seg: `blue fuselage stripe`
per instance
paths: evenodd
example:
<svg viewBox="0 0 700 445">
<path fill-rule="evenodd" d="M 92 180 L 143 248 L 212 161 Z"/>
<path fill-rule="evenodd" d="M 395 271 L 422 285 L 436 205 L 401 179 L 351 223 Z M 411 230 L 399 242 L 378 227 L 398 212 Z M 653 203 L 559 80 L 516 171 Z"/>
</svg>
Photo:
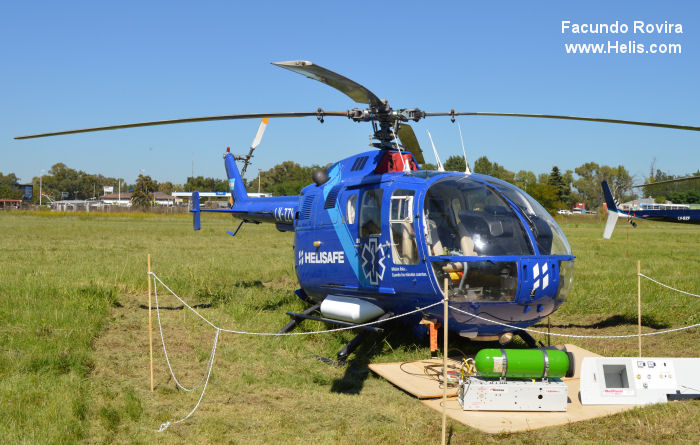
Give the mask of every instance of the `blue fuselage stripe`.
<svg viewBox="0 0 700 445">
<path fill-rule="evenodd" d="M 332 222 L 336 221 L 333 226 L 347 258 L 353 270 L 355 277 L 358 278 L 358 253 L 355 247 L 355 240 L 353 239 L 349 229 L 347 223 L 339 223 L 344 220 L 340 207 L 340 201 L 336 199 L 335 206 L 326 210 Z M 325 185 L 323 191 L 324 202 L 332 188 L 341 181 L 341 171 L 340 164 L 336 164 L 329 172 L 330 179 Z"/>
</svg>

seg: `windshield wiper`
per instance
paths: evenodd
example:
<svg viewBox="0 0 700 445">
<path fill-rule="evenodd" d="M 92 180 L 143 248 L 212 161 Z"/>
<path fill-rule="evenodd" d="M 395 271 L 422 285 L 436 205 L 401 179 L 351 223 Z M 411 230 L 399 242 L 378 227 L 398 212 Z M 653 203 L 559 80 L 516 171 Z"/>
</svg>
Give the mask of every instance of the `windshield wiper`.
<svg viewBox="0 0 700 445">
<path fill-rule="evenodd" d="M 537 238 L 539 237 L 539 232 L 534 221 L 531 217 L 532 216 L 528 215 L 521 207 L 521 212 L 523 216 L 528 222 L 530 226 L 534 236 Z"/>
</svg>

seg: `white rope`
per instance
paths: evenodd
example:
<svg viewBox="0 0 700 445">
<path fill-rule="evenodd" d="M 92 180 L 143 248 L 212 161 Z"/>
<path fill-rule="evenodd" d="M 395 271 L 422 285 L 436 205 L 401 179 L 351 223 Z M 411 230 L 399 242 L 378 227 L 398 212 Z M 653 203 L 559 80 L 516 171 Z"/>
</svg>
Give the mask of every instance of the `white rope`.
<svg viewBox="0 0 700 445">
<path fill-rule="evenodd" d="M 272 336 L 311 335 L 349 330 L 385 322 L 407 316 L 433 307 L 443 303 L 444 299 L 421 308 L 384 319 L 370 322 L 364 324 L 319 331 L 288 333 L 271 333 L 240 331 L 220 328 L 207 319 L 176 294 L 153 272 L 148 273 L 153 276 L 156 309 L 163 350 L 170 373 L 177 386 L 187 392 L 195 391 L 203 382 L 204 386 L 196 405 L 185 417 L 176 421 L 162 423 L 158 432 L 164 431 L 172 425 L 183 422 L 193 415 L 198 408 L 204 396 L 210 377 L 213 366 L 218 340 L 220 332 L 226 332 L 245 335 Z M 170 363 L 165 343 L 160 316 L 157 288 L 157 281 L 161 284 L 178 300 L 187 308 L 216 330 L 211 353 L 205 376 L 196 386 L 191 389 L 186 388 L 177 380 Z M 450 306 L 451 309 L 484 321 L 517 330 L 522 330 L 533 333 L 573 338 L 595 338 L 599 339 L 630 338 L 657 335 L 675 332 L 700 326 L 700 323 L 688 326 L 673 329 L 642 334 L 624 335 L 593 336 L 550 333 L 528 328 L 522 328 L 493 320 Z M 641 276 L 675 291 L 694 296 L 699 296 L 675 289 L 639 273 Z"/>
<path fill-rule="evenodd" d="M 629 338 L 640 337 L 664 334 L 689 329 L 700 326 L 700 323 L 673 329 L 662 331 L 658 331 L 649 333 L 629 335 L 590 336 L 586 335 L 577 335 L 553 333 L 526 328 L 522 328 L 479 316 L 457 308 L 450 306 L 452 310 L 486 321 L 491 323 L 518 330 L 521 330 L 533 333 L 563 337 L 578 338 L 592 338 L 601 339 L 624 338 Z"/>
<path fill-rule="evenodd" d="M 161 283 L 167 290 L 185 306 L 214 328 L 223 332 L 246 335 L 273 336 L 308 335 L 342 331 L 382 323 L 416 313 L 433 307 L 443 303 L 439 301 L 430 305 L 385 319 L 352 326 L 326 330 L 305 332 L 289 333 L 270 333 L 241 331 L 229 329 L 219 328 L 189 305 L 165 284 L 154 272 L 150 272 L 154 279 Z M 577 335 L 546 332 L 527 328 L 523 328 L 511 325 L 487 318 L 450 306 L 453 310 L 491 323 L 518 330 L 547 335 L 575 338 L 596 338 L 600 339 L 621 338 L 631 338 L 643 336 L 648 336 L 664 334 L 694 328 L 700 326 L 700 323 L 668 330 L 642 334 L 626 335 L 595 336 Z"/>
<path fill-rule="evenodd" d="M 638 275 L 657 284 L 667 288 L 676 292 L 677 292 L 691 296 L 700 298 L 700 295 L 697 295 L 692 293 L 677 289 L 665 284 L 658 281 L 641 273 L 638 274 Z"/>
<path fill-rule="evenodd" d="M 195 406 L 185 417 L 178 420 L 172 422 L 168 421 L 162 424 L 157 432 L 162 432 L 172 425 L 183 422 L 193 415 L 199 406 L 202 400 L 206 390 L 210 377 L 213 366 L 220 330 L 217 328 L 212 349 L 207 371 L 206 378 L 202 392 Z"/>
<path fill-rule="evenodd" d="M 160 283 L 176 298 L 186 307 L 192 311 L 208 324 L 222 332 L 225 332 L 244 335 L 271 336 L 280 336 L 309 335 L 336 332 L 354 329 L 373 325 L 383 323 L 420 312 L 438 305 L 442 304 L 442 300 L 432 304 L 404 313 L 387 318 L 357 325 L 326 330 L 303 332 L 281 333 L 270 333 L 258 332 L 240 331 L 231 329 L 219 328 L 189 305 L 166 285 L 152 272 L 148 272 Z"/>
<path fill-rule="evenodd" d="M 185 421 L 192 416 L 199 406 L 205 393 L 210 377 L 213 366 L 216 349 L 220 332 L 228 332 L 237 334 L 267 336 L 296 335 L 302 335 L 317 334 L 341 331 L 382 323 L 416 313 L 425 310 L 443 303 L 443 299 L 433 304 L 405 313 L 388 318 L 358 325 L 335 329 L 320 331 L 297 333 L 287 333 L 283 334 L 273 333 L 266 333 L 239 331 L 219 328 L 188 304 L 173 291 L 153 272 L 148 273 L 153 276 L 154 282 L 154 290 L 157 316 L 160 334 L 165 357 L 171 375 L 177 386 L 187 392 L 193 391 L 197 388 L 204 382 L 204 387 L 195 407 L 183 418 L 172 422 L 168 421 L 162 424 L 157 432 L 163 432 L 172 425 Z M 171 366 L 166 348 L 159 310 L 159 303 L 157 291 L 157 284 L 158 282 L 164 286 L 170 293 L 186 307 L 193 312 L 216 330 L 214 341 L 206 373 L 202 380 L 196 386 L 191 389 L 185 388 L 177 379 Z"/>
<path fill-rule="evenodd" d="M 174 296 L 186 307 L 215 329 L 220 329 L 212 323 L 193 308 L 189 305 L 169 288 L 159 277 L 152 272 L 147 272 L 151 275 L 159 282 Z"/>
<path fill-rule="evenodd" d="M 165 358 L 171 375 L 173 379 L 177 386 L 186 392 L 191 392 L 198 388 L 204 381 L 206 374 L 203 375 L 201 380 L 197 385 L 190 389 L 183 386 L 176 377 L 171 365 L 165 343 L 160 314 L 159 309 L 158 296 L 156 282 L 154 278 L 154 291 L 158 324 L 161 337 L 161 340 Z"/>
</svg>

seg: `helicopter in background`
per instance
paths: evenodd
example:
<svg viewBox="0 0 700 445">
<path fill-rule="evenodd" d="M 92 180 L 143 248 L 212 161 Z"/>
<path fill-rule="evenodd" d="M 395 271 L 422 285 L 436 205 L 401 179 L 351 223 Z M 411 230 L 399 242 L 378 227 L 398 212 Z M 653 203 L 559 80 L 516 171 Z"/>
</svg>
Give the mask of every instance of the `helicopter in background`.
<svg viewBox="0 0 700 445">
<path fill-rule="evenodd" d="M 200 209 L 197 191 L 193 193 L 193 219 L 195 231 L 199 229 L 201 212 L 227 213 L 242 221 L 234 235 L 243 223 L 271 223 L 280 231 L 294 233 L 294 263 L 300 287 L 294 293 L 311 306 L 302 313 L 289 313 L 292 319 L 280 332 L 291 330 L 302 320 L 313 319 L 349 327 L 385 319 L 442 301 L 446 294 L 450 305 L 482 318 L 451 311 L 448 329 L 472 340 L 497 340 L 506 344 L 516 333 L 533 347 L 536 342 L 524 331 L 489 323 L 489 319 L 525 329 L 557 310 L 569 295 L 573 283 L 574 257 L 568 242 L 558 225 L 539 203 L 514 185 L 485 175 L 454 172 L 421 170 L 418 165 L 426 162 L 410 123 L 437 116 L 448 117 L 454 122 L 457 116 L 502 116 L 575 120 L 649 126 L 700 131 L 698 127 L 573 116 L 474 112 L 426 112 L 418 108 L 396 109 L 363 86 L 335 72 L 306 61 L 288 61 L 274 64 L 331 86 L 366 107 L 340 111 L 329 111 L 239 114 L 134 123 L 24 136 L 19 139 L 177 123 L 260 118 L 316 117 L 322 123 L 326 117 L 344 117 L 356 122 L 369 122 L 373 129 L 373 149 L 340 160 L 314 173 L 313 183 L 302 189 L 299 196 L 249 198 L 234 155 L 227 151 L 223 157 L 233 204 L 227 209 Z M 365 326 L 337 355 L 342 363 L 368 332 L 382 328 Z M 423 319 L 442 321 L 442 308 L 433 307 L 411 317 L 407 323 L 417 325 Z"/>
<path fill-rule="evenodd" d="M 610 239 L 619 216 L 624 216 L 635 229 L 637 225 L 634 219 L 649 220 L 667 222 L 693 224 L 700 224 L 700 208 L 692 209 L 688 204 L 675 204 L 641 203 L 627 209 L 622 209 L 620 205 L 615 198 L 606 180 L 601 182 L 608 213 L 603 236 L 604 239 Z M 683 181 L 700 179 L 700 177 L 691 177 L 687 178 L 680 178 L 647 184 L 632 187 L 647 187 L 664 183 L 674 183 Z"/>
</svg>

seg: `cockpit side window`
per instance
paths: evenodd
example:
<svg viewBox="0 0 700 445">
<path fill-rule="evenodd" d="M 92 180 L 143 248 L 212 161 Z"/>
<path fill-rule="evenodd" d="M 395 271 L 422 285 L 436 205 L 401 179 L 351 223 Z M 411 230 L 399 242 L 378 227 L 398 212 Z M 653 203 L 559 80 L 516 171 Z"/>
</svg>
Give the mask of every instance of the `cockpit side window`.
<svg viewBox="0 0 700 445">
<path fill-rule="evenodd" d="M 390 217 L 391 231 L 392 255 L 394 264 L 417 264 L 419 259 L 416 242 L 413 220 L 413 205 L 414 191 L 410 190 L 397 190 L 392 194 L 391 201 Z"/>
<path fill-rule="evenodd" d="M 382 189 L 372 189 L 367 191 L 363 194 L 360 212 L 360 232 L 359 230 L 360 237 L 364 237 L 377 236 L 381 235 L 381 206 L 383 191 Z"/>
<path fill-rule="evenodd" d="M 357 192 L 348 197 L 346 207 L 346 220 L 347 224 L 355 224 L 356 215 L 357 197 Z"/>
<path fill-rule="evenodd" d="M 528 223 L 537 243 L 540 254 L 549 255 L 572 255 L 571 248 L 562 231 L 548 212 L 533 198 L 523 191 L 508 183 L 491 179 L 488 182 L 499 188 L 503 194 L 519 208 Z"/>
</svg>

